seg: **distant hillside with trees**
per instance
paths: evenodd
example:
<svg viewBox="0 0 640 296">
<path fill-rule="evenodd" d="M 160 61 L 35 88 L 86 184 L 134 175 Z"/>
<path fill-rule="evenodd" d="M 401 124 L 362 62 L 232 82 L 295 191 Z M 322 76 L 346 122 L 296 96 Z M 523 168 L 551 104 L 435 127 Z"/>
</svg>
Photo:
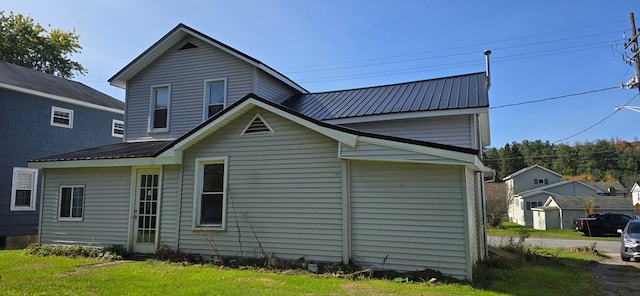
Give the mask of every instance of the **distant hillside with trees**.
<svg viewBox="0 0 640 296">
<path fill-rule="evenodd" d="M 536 164 L 546 167 L 563 175 L 565 179 L 573 179 L 590 182 L 603 181 L 609 182 L 617 180 L 630 190 L 635 181 L 640 181 L 640 141 L 636 139 L 632 142 L 615 139 L 609 140 L 598 140 L 594 142 L 577 143 L 572 146 L 565 144 L 552 144 L 548 141 L 544 142 L 540 140 L 532 141 L 525 140 L 520 143 L 513 142 L 500 148 L 491 147 L 484 150 L 484 163 L 496 171 L 495 181 L 500 179 L 523 168 Z"/>
</svg>

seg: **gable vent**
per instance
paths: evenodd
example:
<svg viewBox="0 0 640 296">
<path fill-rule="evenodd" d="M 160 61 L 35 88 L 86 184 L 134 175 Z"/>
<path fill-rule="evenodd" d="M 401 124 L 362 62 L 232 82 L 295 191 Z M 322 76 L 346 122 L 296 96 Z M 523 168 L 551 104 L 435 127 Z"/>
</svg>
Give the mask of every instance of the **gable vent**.
<svg viewBox="0 0 640 296">
<path fill-rule="evenodd" d="M 190 42 L 188 42 L 186 43 L 181 47 L 177 50 L 181 50 L 195 48 L 199 47 L 194 44 Z"/>
<path fill-rule="evenodd" d="M 258 113 L 246 127 L 242 133 L 243 135 L 246 134 L 267 133 L 272 133 L 274 132 L 272 128 L 268 125 L 264 119 Z"/>
</svg>

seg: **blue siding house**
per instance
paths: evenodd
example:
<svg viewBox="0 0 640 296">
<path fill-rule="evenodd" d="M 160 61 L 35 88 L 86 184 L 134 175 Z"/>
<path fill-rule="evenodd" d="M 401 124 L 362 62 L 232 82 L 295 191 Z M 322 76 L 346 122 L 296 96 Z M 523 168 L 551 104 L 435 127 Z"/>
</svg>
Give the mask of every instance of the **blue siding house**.
<svg viewBox="0 0 640 296">
<path fill-rule="evenodd" d="M 124 130 L 124 103 L 116 99 L 80 83 L 5 62 L 0 61 L 0 127 L 3 139 L 0 143 L 0 248 L 4 248 L 6 244 L 14 238 L 37 234 L 40 193 L 38 182 L 43 178 L 40 170 L 27 168 L 27 159 L 76 150 L 94 146 L 122 142 Z"/>
</svg>

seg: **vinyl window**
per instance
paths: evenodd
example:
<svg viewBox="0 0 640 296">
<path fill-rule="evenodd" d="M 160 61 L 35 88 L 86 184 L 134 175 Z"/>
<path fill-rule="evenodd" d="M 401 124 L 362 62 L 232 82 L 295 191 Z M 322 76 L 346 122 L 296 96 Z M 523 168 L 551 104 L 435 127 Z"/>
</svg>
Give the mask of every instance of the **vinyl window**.
<svg viewBox="0 0 640 296">
<path fill-rule="evenodd" d="M 51 126 L 63 127 L 68 128 L 73 128 L 74 111 L 72 110 L 54 106 L 52 106 L 51 113 L 51 123 L 50 121 Z"/>
<path fill-rule="evenodd" d="M 225 104 L 226 100 L 226 79 L 217 79 L 213 80 L 206 80 L 204 87 L 205 91 L 204 98 L 204 108 L 205 120 L 210 117 L 214 115 L 220 111 L 224 109 Z"/>
<path fill-rule="evenodd" d="M 194 203 L 194 227 L 208 229 L 224 229 L 226 216 L 226 192 L 228 171 L 227 158 L 217 158 L 215 159 L 196 159 L 196 175 Z"/>
<path fill-rule="evenodd" d="M 81 221 L 83 217 L 83 212 L 85 197 L 85 187 L 82 185 L 64 185 L 60 187 L 59 196 L 59 220 L 77 221 Z"/>
<path fill-rule="evenodd" d="M 35 211 L 37 176 L 38 171 L 35 169 L 14 167 L 13 172 L 11 194 L 11 198 L 10 211 Z"/>
<path fill-rule="evenodd" d="M 540 201 L 529 201 L 527 202 L 526 203 L 526 210 L 531 210 L 531 209 L 536 207 L 543 206 L 544 202 Z"/>
<path fill-rule="evenodd" d="M 149 131 L 154 132 L 167 132 L 169 128 L 170 108 L 170 97 L 171 89 L 169 85 L 152 86 L 151 89 L 150 117 L 149 126 Z"/>
</svg>

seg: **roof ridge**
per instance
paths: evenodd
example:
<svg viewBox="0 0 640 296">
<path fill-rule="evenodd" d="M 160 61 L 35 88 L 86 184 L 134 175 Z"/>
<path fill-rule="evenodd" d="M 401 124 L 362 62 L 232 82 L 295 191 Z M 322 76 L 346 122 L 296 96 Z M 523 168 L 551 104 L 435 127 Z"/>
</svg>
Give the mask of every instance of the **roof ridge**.
<svg viewBox="0 0 640 296">
<path fill-rule="evenodd" d="M 438 77 L 426 79 L 417 80 L 386 84 L 352 88 L 327 91 L 313 92 L 302 95 L 310 95 L 330 93 L 340 92 L 347 91 L 353 91 L 366 89 L 387 87 L 403 85 L 423 82 L 440 80 L 449 79 L 457 77 L 460 77 L 476 75 L 486 73 L 485 71 L 481 71 L 477 72 L 463 74 L 453 75 L 442 77 Z"/>
</svg>

